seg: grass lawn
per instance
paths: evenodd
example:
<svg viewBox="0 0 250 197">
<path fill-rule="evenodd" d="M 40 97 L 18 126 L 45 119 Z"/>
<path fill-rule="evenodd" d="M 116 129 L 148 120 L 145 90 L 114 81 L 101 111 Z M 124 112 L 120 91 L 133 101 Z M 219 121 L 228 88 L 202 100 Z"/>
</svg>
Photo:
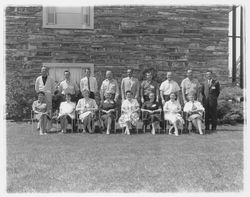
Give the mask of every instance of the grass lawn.
<svg viewBox="0 0 250 197">
<path fill-rule="evenodd" d="M 196 134 L 184 134 L 178 137 L 161 134 L 154 136 L 148 133 L 128 136 L 121 134 L 113 134 L 109 135 L 101 134 L 51 134 L 44 136 L 39 136 L 37 130 L 32 133 L 30 124 L 26 123 L 13 123 L 9 122 L 7 125 L 7 192 L 222 192 L 243 191 L 243 125 L 231 126 L 219 126 L 218 132 L 203 136 Z"/>
</svg>

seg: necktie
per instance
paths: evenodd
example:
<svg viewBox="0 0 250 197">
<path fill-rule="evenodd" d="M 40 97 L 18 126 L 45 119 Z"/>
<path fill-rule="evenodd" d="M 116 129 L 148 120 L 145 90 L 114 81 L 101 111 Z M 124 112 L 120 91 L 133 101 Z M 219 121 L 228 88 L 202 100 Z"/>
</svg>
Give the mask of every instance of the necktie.
<svg viewBox="0 0 250 197">
<path fill-rule="evenodd" d="M 90 78 L 88 77 L 87 76 L 88 80 L 88 89 L 90 92 Z"/>
</svg>

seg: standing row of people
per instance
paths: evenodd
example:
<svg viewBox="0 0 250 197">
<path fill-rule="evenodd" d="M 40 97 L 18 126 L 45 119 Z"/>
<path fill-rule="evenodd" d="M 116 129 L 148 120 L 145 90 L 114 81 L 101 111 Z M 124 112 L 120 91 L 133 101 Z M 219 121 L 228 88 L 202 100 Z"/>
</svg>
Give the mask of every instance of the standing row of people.
<svg viewBox="0 0 250 197">
<path fill-rule="evenodd" d="M 185 78 L 179 87 L 177 82 L 172 79 L 172 72 L 167 72 L 167 79 L 162 82 L 160 86 L 153 79 L 151 72 L 146 73 L 146 79 L 140 83 L 138 79 L 133 76 L 133 69 L 127 69 L 127 77 L 122 79 L 121 84 L 121 96 L 123 101 L 125 100 L 127 91 L 130 91 L 133 99 L 136 99 L 139 103 L 144 104 L 145 102 L 150 100 L 150 93 L 154 93 L 155 101 L 160 102 L 162 106 L 168 101 L 170 100 L 170 94 L 175 93 L 178 101 L 183 100 L 184 105 L 188 100 L 188 95 L 191 91 L 195 100 L 200 99 L 201 96 L 206 115 L 205 124 L 206 130 L 210 129 L 209 127 L 212 123 L 212 130 L 215 130 L 217 125 L 217 100 L 220 90 L 219 82 L 212 78 L 212 72 L 208 70 L 204 83 L 200 84 L 197 79 L 194 79 L 192 75 L 192 70 L 187 70 L 187 78 Z M 86 69 L 86 76 L 80 80 L 80 89 L 70 78 L 70 74 L 69 70 L 64 72 L 65 79 L 59 84 L 58 89 L 62 95 L 71 94 L 71 100 L 75 102 L 77 101 L 77 95 L 85 89 L 89 91 L 89 98 L 95 99 L 98 92 L 97 79 L 91 75 L 90 69 Z M 48 71 L 46 67 L 42 67 L 41 72 L 42 75 L 36 79 L 35 88 L 36 92 L 44 92 L 48 104 L 47 108 L 50 115 L 52 111 L 52 96 L 55 90 L 54 80 L 48 76 Z M 119 95 L 119 89 L 117 81 L 113 77 L 112 73 L 109 69 L 106 73 L 106 78 L 102 83 L 100 90 L 101 105 L 106 99 L 107 92 L 110 95 L 111 99 L 117 102 Z"/>
</svg>

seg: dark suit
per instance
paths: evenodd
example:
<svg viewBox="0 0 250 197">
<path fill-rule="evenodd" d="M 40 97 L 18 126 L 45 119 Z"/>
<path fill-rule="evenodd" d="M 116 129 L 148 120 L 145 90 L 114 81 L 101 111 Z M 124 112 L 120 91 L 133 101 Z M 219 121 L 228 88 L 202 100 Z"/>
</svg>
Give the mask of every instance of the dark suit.
<svg viewBox="0 0 250 197">
<path fill-rule="evenodd" d="M 209 129 L 210 122 L 212 125 L 212 130 L 216 130 L 217 124 L 217 99 L 220 93 L 220 85 L 218 81 L 214 80 L 213 79 L 210 85 L 208 84 L 208 80 L 205 80 L 205 83 L 203 84 L 202 85 L 201 93 L 203 97 L 203 105 L 205 109 L 205 124 L 206 130 L 210 130 Z"/>
</svg>

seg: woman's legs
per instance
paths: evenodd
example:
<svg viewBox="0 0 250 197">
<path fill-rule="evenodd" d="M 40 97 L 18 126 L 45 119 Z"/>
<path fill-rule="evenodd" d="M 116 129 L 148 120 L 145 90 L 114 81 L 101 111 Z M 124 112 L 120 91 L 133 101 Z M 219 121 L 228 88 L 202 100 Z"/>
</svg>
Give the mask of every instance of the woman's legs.
<svg viewBox="0 0 250 197">
<path fill-rule="evenodd" d="M 151 132 L 154 136 L 155 134 L 156 126 L 156 122 L 152 122 L 152 128 Z"/>
<path fill-rule="evenodd" d="M 46 115 L 42 115 L 40 118 L 39 123 L 40 121 L 39 125 L 40 123 L 40 135 L 42 135 L 46 133 L 47 121 L 47 116 Z"/>
<path fill-rule="evenodd" d="M 174 120 L 173 124 L 175 131 L 175 135 L 178 136 L 179 135 L 178 132 L 177 121 L 179 120 L 175 121 Z"/>
<path fill-rule="evenodd" d="M 92 115 L 89 115 L 87 118 L 87 128 L 89 132 L 90 133 L 94 132 L 92 130 Z"/>
<path fill-rule="evenodd" d="M 130 134 L 130 130 L 129 129 L 131 128 L 131 124 L 129 120 L 128 122 L 127 120 L 125 130 L 125 134 L 131 135 Z"/>
<path fill-rule="evenodd" d="M 201 120 L 199 118 L 195 118 L 197 119 L 192 120 L 193 125 L 195 126 L 196 130 L 198 130 L 200 134 L 203 134 L 201 126 Z"/>
<path fill-rule="evenodd" d="M 60 119 L 61 129 L 62 129 L 62 133 L 66 133 L 67 125 L 67 117 L 66 116 L 62 116 Z"/>
<path fill-rule="evenodd" d="M 106 134 L 110 134 L 111 123 L 112 121 L 111 117 L 108 117 L 107 120 L 107 129 Z"/>
</svg>

